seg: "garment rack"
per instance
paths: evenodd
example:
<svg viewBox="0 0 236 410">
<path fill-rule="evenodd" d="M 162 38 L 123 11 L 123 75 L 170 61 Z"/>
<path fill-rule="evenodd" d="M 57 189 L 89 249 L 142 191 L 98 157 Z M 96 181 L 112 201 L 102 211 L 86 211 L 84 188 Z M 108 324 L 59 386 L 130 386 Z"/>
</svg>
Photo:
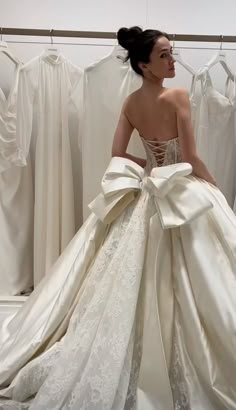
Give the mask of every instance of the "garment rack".
<svg viewBox="0 0 236 410">
<path fill-rule="evenodd" d="M 81 38 L 106 39 L 116 39 L 116 32 L 85 31 L 79 31 L 47 29 L 16 28 L 2 27 L 0 30 L 1 37 L 3 35 L 36 36 L 51 37 L 68 37 Z M 170 40 L 188 42 L 217 42 L 232 43 L 236 43 L 236 36 L 222 35 L 212 35 L 178 34 L 169 34 Z"/>
</svg>

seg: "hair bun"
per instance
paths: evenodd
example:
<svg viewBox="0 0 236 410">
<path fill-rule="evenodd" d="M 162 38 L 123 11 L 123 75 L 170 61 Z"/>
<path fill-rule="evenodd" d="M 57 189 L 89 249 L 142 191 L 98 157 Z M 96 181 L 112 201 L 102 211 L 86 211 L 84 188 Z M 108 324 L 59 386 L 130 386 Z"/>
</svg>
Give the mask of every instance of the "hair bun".
<svg viewBox="0 0 236 410">
<path fill-rule="evenodd" d="M 137 38 L 143 31 L 140 27 L 136 26 L 129 28 L 121 27 L 118 32 L 117 35 L 118 43 L 124 48 L 129 51 L 132 46 L 132 45 Z"/>
</svg>

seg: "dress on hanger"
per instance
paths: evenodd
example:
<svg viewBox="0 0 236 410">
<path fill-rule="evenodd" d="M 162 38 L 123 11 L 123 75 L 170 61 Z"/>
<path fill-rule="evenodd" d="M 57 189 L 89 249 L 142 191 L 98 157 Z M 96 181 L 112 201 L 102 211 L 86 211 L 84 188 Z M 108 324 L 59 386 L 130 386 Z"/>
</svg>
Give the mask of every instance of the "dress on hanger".
<svg viewBox="0 0 236 410">
<path fill-rule="evenodd" d="M 197 71 L 192 77 L 191 86 L 189 92 L 189 97 L 191 109 L 191 120 L 194 132 L 195 142 L 196 140 L 197 131 L 199 120 L 199 110 L 200 98 L 197 94 L 197 89 L 196 89 L 199 82 L 198 75 Z"/>
<path fill-rule="evenodd" d="M 33 218 L 33 193 L 31 163 L 29 158 L 27 165 L 22 168 L 16 165 L 19 160 L 16 153 L 16 106 L 18 87 L 19 70 L 21 65 L 16 66 L 13 83 L 8 97 L 5 96 L 1 88 L 0 91 L 0 195 L 0 247 L 1 251 L 0 262 L 0 295 L 7 296 L 16 295 L 31 288 L 33 284 L 33 252 L 32 248 L 33 232 L 32 228 Z"/>
<path fill-rule="evenodd" d="M 197 136 L 196 142 L 198 154 L 205 163 L 210 171 L 216 179 L 217 185 L 225 196 L 231 208 L 233 208 L 236 195 L 236 142 L 235 138 L 236 134 L 235 120 L 236 104 L 236 78 L 233 82 L 229 76 L 226 81 L 226 90 L 224 95 L 217 91 L 214 87 L 208 70 L 202 80 L 202 96 L 200 104 L 199 113 Z"/>
<path fill-rule="evenodd" d="M 55 56 L 48 55 L 46 51 L 25 65 L 20 72 L 19 79 L 17 111 L 17 142 L 21 156 L 27 161 L 29 153 L 31 153 L 34 177 L 34 285 L 36 286 L 67 245 L 74 235 L 77 228 L 75 224 L 75 214 L 79 209 L 75 209 L 74 192 L 74 183 L 79 191 L 78 181 L 74 181 L 73 170 L 76 166 L 72 162 L 72 147 L 70 137 L 70 126 L 69 121 L 71 107 L 74 103 L 73 94 L 82 77 L 82 70 L 76 67 L 61 54 Z M 77 157 L 77 167 L 79 161 Z"/>
<path fill-rule="evenodd" d="M 100 191 L 100 181 L 110 161 L 112 145 L 112 140 L 118 121 L 122 105 L 128 95 L 141 86 L 141 81 L 132 69 L 129 63 L 124 63 L 126 52 L 117 45 L 109 55 L 89 66 L 85 69 L 84 76 L 84 112 L 82 130 L 81 135 L 82 139 L 83 177 L 83 216 L 85 220 L 89 213 L 88 205 L 91 201 Z M 138 135 L 134 132 L 130 141 L 128 152 L 138 156 L 142 150 Z"/>
<path fill-rule="evenodd" d="M 168 410 L 181 409 L 232 410 L 236 408 L 236 298 L 236 218 L 221 192 L 215 187 L 191 175 L 192 167 L 182 162 L 178 138 L 158 143 L 141 138 L 147 155 L 146 169 L 125 158 L 112 158 L 102 181 L 102 193 L 90 204 L 91 214 L 52 268 L 13 319 L 6 321 L 0 332 L 0 385 L 6 389 L 1 391 L 0 408 L 4 410 L 16 409 L 48 410 Z"/>
</svg>

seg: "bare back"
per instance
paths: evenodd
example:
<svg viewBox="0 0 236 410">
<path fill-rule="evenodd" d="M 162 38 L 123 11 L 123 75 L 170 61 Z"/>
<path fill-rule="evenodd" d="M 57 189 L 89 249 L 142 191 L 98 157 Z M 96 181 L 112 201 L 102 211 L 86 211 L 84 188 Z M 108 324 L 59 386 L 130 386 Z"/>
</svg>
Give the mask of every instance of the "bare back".
<svg viewBox="0 0 236 410">
<path fill-rule="evenodd" d="M 217 183 L 211 175 L 205 165 L 197 155 L 191 119 L 191 111 L 189 98 L 185 90 L 181 89 L 167 89 L 163 88 L 157 93 L 150 87 L 147 93 L 142 87 L 129 96 L 123 106 L 115 133 L 112 146 L 112 156 L 119 156 L 128 158 L 136 162 L 142 166 L 146 166 L 146 159 L 139 158 L 127 153 L 127 149 L 133 130 L 137 129 L 143 140 L 147 142 L 156 142 L 155 147 L 160 148 L 160 144 L 177 138 L 180 151 L 182 161 L 188 162 L 192 165 L 194 174 L 204 179 L 213 184 Z M 162 144 L 161 154 L 165 156 L 165 151 Z M 165 165 L 165 159 L 160 164 Z"/>
<path fill-rule="evenodd" d="M 137 129 L 140 135 L 147 140 L 163 141 L 171 139 L 178 136 L 177 121 L 175 102 L 175 89 L 165 89 L 157 96 L 145 95 L 140 88 L 128 97 L 125 109 L 125 113 L 132 126 Z"/>
</svg>

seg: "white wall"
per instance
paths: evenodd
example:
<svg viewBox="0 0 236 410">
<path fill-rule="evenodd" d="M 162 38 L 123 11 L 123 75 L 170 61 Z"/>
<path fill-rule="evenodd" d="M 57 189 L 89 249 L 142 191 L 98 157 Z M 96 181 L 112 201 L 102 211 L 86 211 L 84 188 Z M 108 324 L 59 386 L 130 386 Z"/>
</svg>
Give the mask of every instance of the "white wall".
<svg viewBox="0 0 236 410">
<path fill-rule="evenodd" d="M 141 25 L 142 27 L 157 28 L 173 33 L 211 34 L 236 35 L 235 25 L 236 5 L 235 0 L 170 0 L 166 1 L 160 0 L 77 0 L 0 0 L 0 26 L 13 27 L 56 29 L 115 31 L 122 26 Z M 56 42 L 73 43 L 83 43 L 83 45 L 62 45 L 58 46 L 72 62 L 83 67 L 105 55 L 109 52 L 114 41 L 100 40 L 57 39 Z M 41 44 L 10 44 L 11 48 L 18 57 L 24 62 L 39 54 L 46 46 Z M 195 69 L 199 69 L 216 51 L 210 50 L 188 50 L 184 49 L 181 54 Z M 0 86 L 4 88 L 6 94 L 11 81 L 13 67 L 4 57 L 0 55 Z M 178 67 L 176 79 L 170 84 L 173 86 L 177 85 L 189 87 L 190 83 L 190 76 L 182 69 Z M 50 38 L 33 38 L 4 36 L 4 40 L 32 41 L 36 42 L 41 41 L 50 42 Z M 213 70 L 217 86 L 223 90 L 224 77 L 221 67 Z M 229 51 L 227 53 L 228 61 L 236 73 L 236 51 Z M 193 47 L 194 46 L 207 47 L 220 46 L 217 44 L 203 44 L 177 43 L 177 46 Z M 224 47 L 236 48 L 236 44 L 228 45 Z M 86 45 L 89 43 L 97 43 L 97 45 Z"/>
<path fill-rule="evenodd" d="M 235 34 L 235 26 L 236 4 L 235 0 L 160 0 L 76 0 L 0 0 L 0 26 L 55 29 L 69 29 L 111 31 L 116 31 L 120 26 L 140 25 L 144 27 L 159 28 L 174 33 L 218 34 L 231 35 Z M 107 53 L 110 48 L 98 46 L 68 46 L 60 46 L 66 55 L 79 65 L 84 66 Z M 16 44 L 11 46 L 15 53 L 25 62 L 39 53 L 43 46 L 34 44 Z M 189 59 L 191 64 L 197 69 L 213 52 L 197 52 L 195 49 L 194 53 L 185 51 L 184 55 Z M 236 72 L 236 53 L 231 53 L 228 58 L 233 60 Z M 22 37 L 18 40 L 39 41 L 43 38 L 26 38 Z M 99 44 L 111 44 L 114 42 L 98 40 Z M 57 41 L 71 42 L 79 40 L 67 39 L 61 39 Z M 14 38 L 5 35 L 5 40 Z M 50 41 L 46 37 L 45 41 Z"/>
<path fill-rule="evenodd" d="M 0 0 L 0 26 L 33 28 L 111 31 L 117 31 L 120 26 L 142 25 L 142 27 L 157 28 L 171 33 L 232 35 L 236 34 L 235 26 L 236 4 L 235 0 L 147 0 L 49 0 Z M 82 68 L 109 53 L 115 41 L 109 40 L 68 39 L 62 38 L 54 41 L 66 43 L 68 45 L 57 45 L 70 60 Z M 50 42 L 50 38 L 38 38 L 3 36 L 3 40 L 33 42 L 29 44 L 10 44 L 11 49 L 20 60 L 25 62 L 37 55 L 45 48 L 46 44 L 35 44 L 39 42 Z M 205 50 L 193 50 L 184 48 L 181 52 L 183 58 L 187 61 L 197 70 L 217 52 L 206 48 L 211 47 L 219 47 L 219 44 L 209 44 L 177 43 L 176 46 L 205 48 Z M 4 56 L 0 55 L 0 85 L 7 94 L 13 75 L 13 65 Z M 176 79 L 166 83 L 169 86 L 181 86 L 190 87 L 191 77 L 178 65 Z M 224 92 L 225 75 L 221 67 L 217 67 L 212 70 L 213 81 L 220 91 Z M 227 51 L 227 59 L 232 68 L 236 73 L 236 51 Z M 223 44 L 223 47 L 236 49 L 236 44 Z"/>
<path fill-rule="evenodd" d="M 28 27 L 68 29 L 93 30 L 117 30 L 120 26 L 125 25 L 139 24 L 144 25 L 163 28 L 171 32 L 190 32 L 212 34 L 218 33 L 231 34 L 235 31 L 235 13 L 236 9 L 235 0 L 170 0 L 166 1 L 162 0 L 120 0 L 118 1 L 110 0 L 22 0 L 0 0 L 0 7 L 1 12 L 0 19 L 0 24 L 4 26 Z"/>
<path fill-rule="evenodd" d="M 233 0 L 169 0 L 165 2 L 164 1 L 148 0 L 149 7 L 148 20 L 148 25 L 153 26 L 160 26 L 164 29 L 170 32 L 175 33 L 209 34 L 220 34 L 231 35 L 235 34 L 235 19 L 234 19 L 236 8 L 236 2 Z"/>
<path fill-rule="evenodd" d="M 33 28 L 111 31 L 117 31 L 120 26 L 140 25 L 144 28 L 157 28 L 171 33 L 231 35 L 236 34 L 236 0 L 230 0 L 130 0 L 25 0 L 0 0 L 0 26 Z M 82 68 L 102 57 L 110 52 L 115 41 L 111 40 L 96 40 L 59 38 L 54 42 L 65 43 L 57 46 L 72 62 L 82 67 Z M 21 37 L 3 36 L 3 40 L 20 41 L 24 43 L 13 43 L 9 44 L 13 52 L 22 62 L 26 62 L 40 53 L 47 45 L 39 42 L 50 43 L 50 38 Z M 219 44 L 209 44 L 205 43 L 197 44 L 176 42 L 177 47 L 184 47 L 181 52 L 182 57 L 187 61 L 197 70 L 203 66 L 216 52 L 207 48 L 219 47 Z M 13 76 L 13 64 L 0 53 L 0 86 L 7 96 Z M 167 86 L 181 86 L 190 87 L 191 77 L 183 68 L 177 65 L 177 74 L 175 79 L 167 82 Z M 212 70 L 213 82 L 220 92 L 224 92 L 225 74 L 221 67 L 217 67 Z M 232 68 L 236 73 L 236 44 L 223 44 L 223 48 L 232 48 L 232 51 L 227 51 L 227 59 Z M 205 49 L 189 49 L 189 47 L 199 47 Z"/>
</svg>

